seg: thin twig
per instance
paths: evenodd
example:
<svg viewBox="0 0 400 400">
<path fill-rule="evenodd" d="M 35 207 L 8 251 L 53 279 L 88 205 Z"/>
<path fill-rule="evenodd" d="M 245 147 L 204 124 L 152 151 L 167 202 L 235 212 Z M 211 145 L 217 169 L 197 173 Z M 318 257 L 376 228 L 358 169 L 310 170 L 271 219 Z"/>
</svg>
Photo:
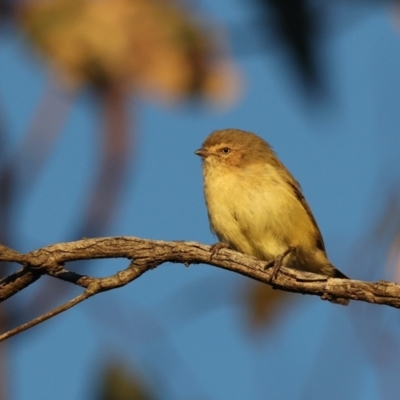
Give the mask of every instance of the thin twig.
<svg viewBox="0 0 400 400">
<path fill-rule="evenodd" d="M 85 300 L 93 295 L 90 292 L 86 291 L 73 299 L 62 305 L 34 319 L 28 322 L 10 330 L 0 336 L 0 342 L 5 340 L 11 337 L 45 321 L 71 308 L 77 304 Z"/>
</svg>

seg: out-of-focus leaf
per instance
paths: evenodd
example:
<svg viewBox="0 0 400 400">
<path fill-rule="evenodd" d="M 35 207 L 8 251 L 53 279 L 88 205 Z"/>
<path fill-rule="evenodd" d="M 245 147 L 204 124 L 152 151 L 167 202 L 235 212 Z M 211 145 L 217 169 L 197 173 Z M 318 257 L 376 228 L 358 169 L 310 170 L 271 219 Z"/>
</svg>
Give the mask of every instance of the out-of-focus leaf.
<svg viewBox="0 0 400 400">
<path fill-rule="evenodd" d="M 154 399 L 138 375 L 130 370 L 129 371 L 123 366 L 119 364 L 111 364 L 106 369 L 100 381 L 100 391 L 98 396 L 98 400 L 150 400 Z"/>
<path fill-rule="evenodd" d="M 211 35 L 206 33 L 206 28 L 201 26 L 176 6 L 175 2 L 164 0 L 104 0 L 100 1 L 86 0 L 38 0 L 24 4 L 21 13 L 21 22 L 33 42 L 49 57 L 51 61 L 68 81 L 76 85 L 90 83 L 100 88 L 113 82 L 125 83 L 157 98 L 179 99 L 189 95 L 199 95 L 213 98 L 231 94 L 236 78 L 231 64 L 227 58 L 215 32 Z"/>
<path fill-rule="evenodd" d="M 254 329 L 260 329 L 264 327 L 268 327 L 274 323 L 278 317 L 284 311 L 284 307 L 288 305 L 293 298 L 294 295 L 284 291 L 278 290 L 274 290 L 271 286 L 256 282 L 248 286 L 246 290 L 246 300 L 245 298 L 248 314 L 250 327 Z"/>
</svg>

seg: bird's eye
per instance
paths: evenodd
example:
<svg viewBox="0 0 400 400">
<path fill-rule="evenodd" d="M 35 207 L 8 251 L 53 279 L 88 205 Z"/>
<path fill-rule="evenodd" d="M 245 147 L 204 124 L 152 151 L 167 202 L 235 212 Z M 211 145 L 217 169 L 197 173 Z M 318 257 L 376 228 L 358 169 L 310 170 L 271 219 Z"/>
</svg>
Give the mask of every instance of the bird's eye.
<svg viewBox="0 0 400 400">
<path fill-rule="evenodd" d="M 230 152 L 230 148 L 226 147 L 225 146 L 222 150 L 222 151 L 224 154 L 228 154 Z"/>
</svg>

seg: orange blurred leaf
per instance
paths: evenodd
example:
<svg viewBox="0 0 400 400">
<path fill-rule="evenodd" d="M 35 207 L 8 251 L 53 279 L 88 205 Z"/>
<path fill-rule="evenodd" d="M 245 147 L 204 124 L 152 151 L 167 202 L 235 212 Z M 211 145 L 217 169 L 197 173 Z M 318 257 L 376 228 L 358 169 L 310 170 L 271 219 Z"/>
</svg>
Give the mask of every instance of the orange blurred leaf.
<svg viewBox="0 0 400 400">
<path fill-rule="evenodd" d="M 259 282 L 255 282 L 247 287 L 246 296 L 246 300 L 245 298 L 249 319 L 250 327 L 254 329 L 260 329 L 272 325 L 283 311 L 284 307 L 288 305 L 293 298 L 293 294 L 280 290 L 276 290 L 269 286 Z"/>
<path fill-rule="evenodd" d="M 21 22 L 32 40 L 51 61 L 71 85 L 79 85 L 89 83 L 100 87 L 117 82 L 141 89 L 146 94 L 169 99 L 179 99 L 194 94 L 214 98 L 226 95 L 231 96 L 236 86 L 237 77 L 231 64 L 218 40 L 215 30 L 212 35 L 196 21 L 177 7 L 174 2 L 165 0 L 104 0 L 100 1 L 88 0 L 38 0 L 25 4 L 21 9 Z"/>
</svg>

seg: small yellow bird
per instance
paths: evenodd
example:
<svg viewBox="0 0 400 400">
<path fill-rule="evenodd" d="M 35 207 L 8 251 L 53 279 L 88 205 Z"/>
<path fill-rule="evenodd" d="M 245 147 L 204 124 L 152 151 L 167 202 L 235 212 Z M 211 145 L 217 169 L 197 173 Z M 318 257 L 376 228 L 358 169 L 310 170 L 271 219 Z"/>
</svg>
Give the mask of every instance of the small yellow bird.
<svg viewBox="0 0 400 400">
<path fill-rule="evenodd" d="M 194 153 L 203 158 L 204 193 L 211 229 L 222 243 L 237 251 L 254 256 L 261 260 L 278 260 L 288 267 L 338 278 L 348 277 L 334 267 L 327 257 L 321 232 L 303 195 L 299 184 L 277 157 L 268 143 L 255 134 L 237 129 L 225 129 L 216 131 L 206 138 L 201 148 Z"/>
</svg>

